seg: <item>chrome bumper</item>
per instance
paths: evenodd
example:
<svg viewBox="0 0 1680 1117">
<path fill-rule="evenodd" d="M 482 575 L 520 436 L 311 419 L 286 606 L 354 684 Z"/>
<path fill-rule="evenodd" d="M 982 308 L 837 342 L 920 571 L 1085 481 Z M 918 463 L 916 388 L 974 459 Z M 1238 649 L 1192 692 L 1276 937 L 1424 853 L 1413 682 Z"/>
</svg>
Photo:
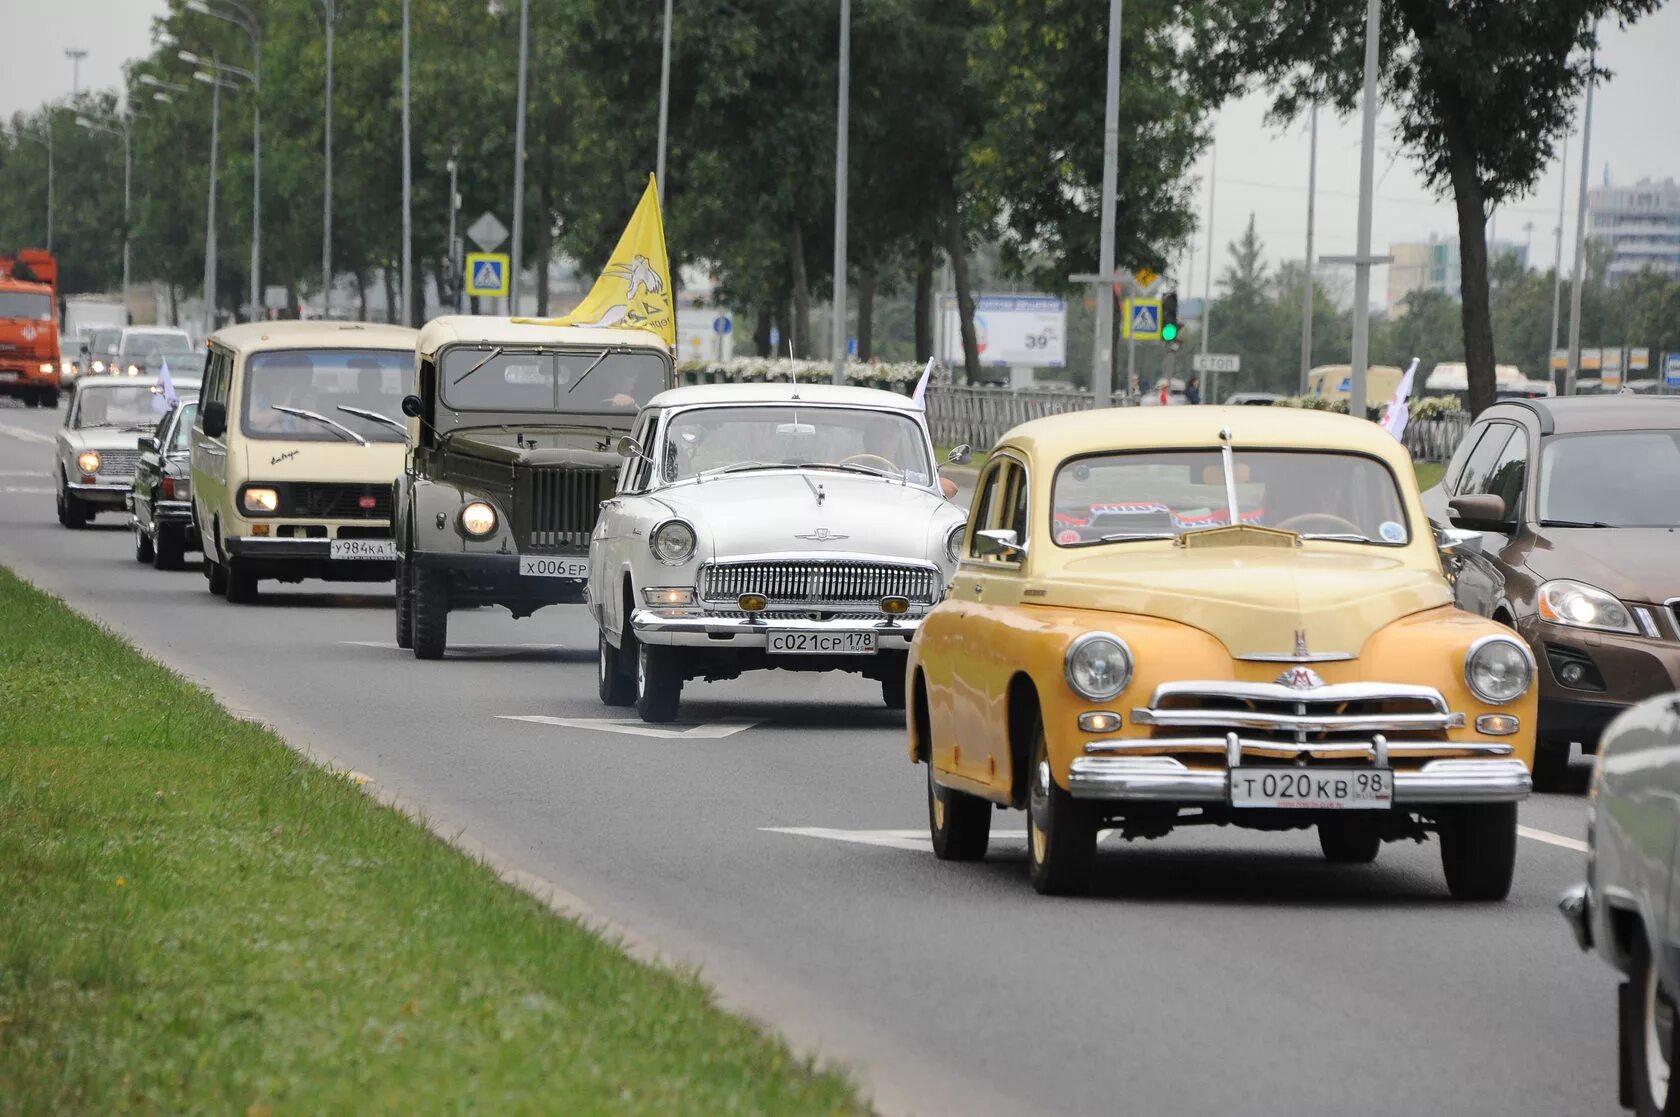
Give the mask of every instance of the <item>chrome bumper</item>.
<svg viewBox="0 0 1680 1117">
<path fill-rule="evenodd" d="M 878 651 L 907 651 L 922 617 L 876 621 L 858 619 L 814 620 L 773 617 L 760 621 L 743 618 L 699 615 L 675 617 L 661 615 L 646 608 L 632 612 L 631 625 L 639 641 L 653 645 L 741 648 L 766 648 L 771 633 L 793 633 L 834 635 L 863 632 L 875 632 Z"/>
<path fill-rule="evenodd" d="M 1560 912 L 1570 927 L 1580 948 L 1584 951 L 1592 950 L 1590 894 L 1586 883 L 1573 886 L 1562 894 L 1558 903 Z"/>
<path fill-rule="evenodd" d="M 66 490 L 83 500 L 126 506 L 126 500 L 132 489 L 132 479 L 118 482 L 66 483 Z"/>
<path fill-rule="evenodd" d="M 1191 769 L 1173 757 L 1082 756 L 1072 761 L 1067 788 L 1073 797 L 1088 800 L 1186 803 L 1229 802 L 1231 781 L 1227 769 Z M 1515 802 L 1528 797 L 1532 786 L 1529 769 L 1520 759 L 1441 759 L 1425 762 L 1420 769 L 1394 771 L 1394 801 L 1397 806 Z"/>
</svg>

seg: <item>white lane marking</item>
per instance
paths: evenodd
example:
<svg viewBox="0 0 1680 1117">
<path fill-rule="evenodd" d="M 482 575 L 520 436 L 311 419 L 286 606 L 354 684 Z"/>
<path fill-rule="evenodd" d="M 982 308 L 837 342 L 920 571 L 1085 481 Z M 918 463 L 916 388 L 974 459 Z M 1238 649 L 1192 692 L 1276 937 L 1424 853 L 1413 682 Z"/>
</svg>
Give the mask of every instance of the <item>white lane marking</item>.
<svg viewBox="0 0 1680 1117">
<path fill-rule="evenodd" d="M 0 493 L 7 494 L 48 495 L 55 495 L 55 490 L 51 488 L 44 488 L 13 486 L 0 486 Z"/>
<path fill-rule="evenodd" d="M 55 438 L 29 429 L 0 424 L 0 433 L 27 442 L 51 445 L 55 444 Z"/>
<path fill-rule="evenodd" d="M 35 470 L 0 470 L 0 477 L 38 477 L 43 478 L 50 477 L 51 473 L 47 471 Z"/>
<path fill-rule="evenodd" d="M 549 651 L 560 651 L 565 649 L 564 645 L 545 643 L 527 643 L 523 644 L 452 644 L 448 646 L 445 658 L 469 659 L 491 659 L 524 655 L 534 650 Z M 343 646 L 355 646 L 387 650 L 399 650 L 393 641 L 338 641 Z"/>
<path fill-rule="evenodd" d="M 541 715 L 496 715 L 498 719 L 667 739 L 723 739 L 762 723 L 760 719 L 727 719 L 719 722 L 696 724 L 685 728 L 665 727 L 647 724 L 637 719 L 608 719 L 564 718 Z"/>
<path fill-rule="evenodd" d="M 1520 825 L 1516 828 L 1519 835 L 1529 839 L 1582 853 L 1588 852 L 1589 848 L 1586 842 L 1576 839 L 1570 838 L 1547 831 Z"/>
</svg>

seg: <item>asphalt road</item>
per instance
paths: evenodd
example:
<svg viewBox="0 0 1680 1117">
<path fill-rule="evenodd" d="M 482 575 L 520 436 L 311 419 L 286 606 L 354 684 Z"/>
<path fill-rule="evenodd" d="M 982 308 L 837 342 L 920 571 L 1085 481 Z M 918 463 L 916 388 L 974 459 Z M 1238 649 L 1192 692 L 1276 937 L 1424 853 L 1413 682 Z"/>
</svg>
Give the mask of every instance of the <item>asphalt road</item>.
<svg viewBox="0 0 1680 1117">
<path fill-rule="evenodd" d="M 1576 950 L 1553 902 L 1582 873 L 1585 802 L 1580 795 L 1540 796 L 1525 805 L 1517 885 L 1505 904 L 1460 906 L 1447 898 L 1435 845 L 1387 845 L 1374 867 L 1327 866 L 1310 831 L 1283 835 L 1191 828 L 1147 844 L 1105 838 L 1094 895 L 1065 901 L 1040 898 L 1026 885 L 1021 815 L 1000 816 L 992 853 L 981 865 L 943 866 L 927 850 L 923 770 L 907 763 L 901 719 L 882 708 L 877 687 L 859 678 L 775 673 L 688 687 L 680 736 L 620 732 L 594 695 L 594 634 L 582 609 L 553 608 L 521 622 L 489 608 L 451 615 L 452 656 L 425 664 L 393 647 L 391 594 L 364 586 L 265 587 L 260 605 L 236 607 L 209 595 L 198 572 L 163 574 L 133 562 L 131 538 L 112 515 L 77 533 L 54 521 L 49 438 L 61 413 L 0 409 L 0 561 L 214 689 L 231 708 L 272 722 L 297 744 L 421 808 L 434 827 L 568 892 L 668 957 L 701 967 L 729 1002 L 768 1019 L 796 1040 L 850 1064 L 889 1109 L 922 1113 L 1209 1114 L 1609 1114 L 1615 1109 L 1612 973 Z"/>
</svg>

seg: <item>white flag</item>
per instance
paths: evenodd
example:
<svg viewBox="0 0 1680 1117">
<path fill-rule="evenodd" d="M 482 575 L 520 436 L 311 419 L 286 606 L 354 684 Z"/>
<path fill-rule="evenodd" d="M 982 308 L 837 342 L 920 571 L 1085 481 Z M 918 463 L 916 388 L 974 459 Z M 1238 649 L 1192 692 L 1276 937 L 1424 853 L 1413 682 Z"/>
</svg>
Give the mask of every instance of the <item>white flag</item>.
<svg viewBox="0 0 1680 1117">
<path fill-rule="evenodd" d="M 161 364 L 158 384 L 153 388 L 152 408 L 154 412 L 160 415 L 165 413 L 179 400 L 166 359 Z"/>
<path fill-rule="evenodd" d="M 913 402 L 925 405 L 925 395 L 934 365 L 934 359 L 930 357 L 918 382 L 913 392 L 912 397 Z"/>
<path fill-rule="evenodd" d="M 1419 364 L 1419 359 L 1414 357 L 1398 385 L 1392 398 L 1388 403 L 1381 421 L 1384 428 L 1398 440 L 1402 438 L 1409 416 L 1409 402 L 1413 389 L 1415 374 Z"/>
</svg>

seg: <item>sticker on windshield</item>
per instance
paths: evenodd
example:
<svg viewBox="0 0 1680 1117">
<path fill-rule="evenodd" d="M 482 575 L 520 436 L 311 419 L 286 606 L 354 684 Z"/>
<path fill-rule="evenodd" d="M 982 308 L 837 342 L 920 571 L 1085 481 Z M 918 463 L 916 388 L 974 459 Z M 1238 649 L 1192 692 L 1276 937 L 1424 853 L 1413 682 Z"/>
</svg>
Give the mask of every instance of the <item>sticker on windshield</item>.
<svg viewBox="0 0 1680 1117">
<path fill-rule="evenodd" d="M 1379 527 L 1379 536 L 1385 542 L 1395 544 L 1404 543 L 1406 534 L 1403 525 L 1395 521 L 1384 521 Z"/>
</svg>

